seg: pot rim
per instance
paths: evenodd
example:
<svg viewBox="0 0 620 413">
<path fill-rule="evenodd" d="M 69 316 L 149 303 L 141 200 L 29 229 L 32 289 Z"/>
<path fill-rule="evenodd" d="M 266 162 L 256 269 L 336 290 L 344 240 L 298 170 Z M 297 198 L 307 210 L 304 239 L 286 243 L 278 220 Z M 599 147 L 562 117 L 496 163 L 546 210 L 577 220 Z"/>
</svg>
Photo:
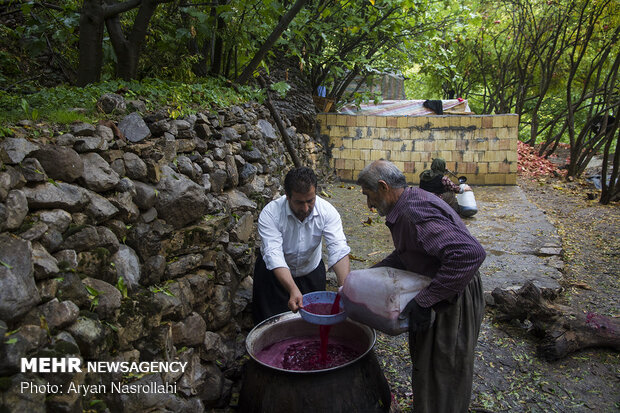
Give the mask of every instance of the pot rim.
<svg viewBox="0 0 620 413">
<path fill-rule="evenodd" d="M 305 374 L 326 372 L 343 368 L 356 362 L 364 357 L 373 350 L 376 340 L 376 331 L 370 327 L 347 318 L 343 323 L 349 323 L 361 328 L 368 338 L 369 342 L 368 348 L 357 357 L 349 362 L 329 368 L 313 370 L 289 370 L 273 366 L 265 363 L 257 359 L 251 346 L 252 340 L 252 336 L 258 335 L 280 321 L 300 320 L 306 322 L 299 313 L 293 313 L 289 311 L 287 312 L 275 315 L 263 321 L 254 327 L 248 334 L 245 341 L 246 351 L 253 360 L 265 367 L 287 373 Z"/>
</svg>

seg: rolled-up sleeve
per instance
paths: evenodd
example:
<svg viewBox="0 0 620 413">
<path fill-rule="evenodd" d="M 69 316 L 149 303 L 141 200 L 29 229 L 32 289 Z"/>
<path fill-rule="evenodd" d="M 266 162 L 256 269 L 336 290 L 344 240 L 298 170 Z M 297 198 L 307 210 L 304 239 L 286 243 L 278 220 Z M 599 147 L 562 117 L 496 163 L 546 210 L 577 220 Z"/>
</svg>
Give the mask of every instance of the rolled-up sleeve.
<svg viewBox="0 0 620 413">
<path fill-rule="evenodd" d="M 442 182 L 445 188 L 450 191 L 457 193 L 461 193 L 461 189 L 459 185 L 455 184 L 449 177 L 445 176 L 442 178 Z"/>
<path fill-rule="evenodd" d="M 328 203 L 327 212 L 325 218 L 325 223 L 323 231 L 323 236 L 325 240 L 328 256 L 328 268 L 332 268 L 336 263 L 349 254 L 351 250 L 347 243 L 346 238 L 344 233 L 340 216 L 336 209 Z"/>
<path fill-rule="evenodd" d="M 286 262 L 283 250 L 283 237 L 281 232 L 278 228 L 277 223 L 279 219 L 279 215 L 277 209 L 269 208 L 265 207 L 259 216 L 258 223 L 258 232 L 261 238 L 262 246 L 261 250 L 262 256 L 268 270 L 282 267 L 289 268 Z"/>
</svg>

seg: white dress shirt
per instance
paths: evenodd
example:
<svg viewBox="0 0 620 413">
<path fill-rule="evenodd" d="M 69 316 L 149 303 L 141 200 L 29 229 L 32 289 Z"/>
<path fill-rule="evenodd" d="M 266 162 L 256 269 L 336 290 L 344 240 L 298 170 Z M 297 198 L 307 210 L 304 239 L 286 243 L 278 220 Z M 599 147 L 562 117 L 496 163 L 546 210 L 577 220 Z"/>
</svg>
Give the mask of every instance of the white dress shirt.
<svg viewBox="0 0 620 413">
<path fill-rule="evenodd" d="M 287 267 L 294 278 L 306 275 L 314 270 L 318 265 L 322 256 L 322 238 L 325 238 L 328 255 L 328 269 L 350 253 L 343 230 L 340 216 L 336 209 L 327 201 L 317 196 L 313 210 L 310 215 L 301 222 L 295 216 L 288 203 L 285 195 L 267 204 L 261 212 L 258 221 L 258 231 L 262 241 L 261 252 L 268 271 L 281 267 Z"/>
</svg>

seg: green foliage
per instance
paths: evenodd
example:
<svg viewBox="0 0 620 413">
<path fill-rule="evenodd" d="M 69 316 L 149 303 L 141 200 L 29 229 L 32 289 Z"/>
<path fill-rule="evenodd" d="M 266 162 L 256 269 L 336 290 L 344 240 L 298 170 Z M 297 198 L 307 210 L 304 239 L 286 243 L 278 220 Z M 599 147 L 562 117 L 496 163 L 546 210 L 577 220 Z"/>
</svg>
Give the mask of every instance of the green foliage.
<svg viewBox="0 0 620 413">
<path fill-rule="evenodd" d="M 21 107 L 23 112 L 28 119 L 35 121 L 38 119 L 38 115 L 39 113 L 37 109 L 35 108 L 31 109 L 29 104 L 28 103 L 23 97 L 21 100 Z"/>
<path fill-rule="evenodd" d="M 4 344 L 9 345 L 15 344 L 17 341 L 17 340 L 14 336 L 13 338 L 9 338 L 11 336 L 19 331 L 19 329 L 15 329 L 17 330 L 8 331 L 4 334 L 5 338 L 8 338 L 5 342 L 4 343 Z"/>
<path fill-rule="evenodd" d="M 85 288 L 87 289 L 89 300 L 90 298 L 91 302 L 90 310 L 93 311 L 95 310 L 99 303 L 99 297 L 101 294 L 101 292 L 85 284 Z"/>
<path fill-rule="evenodd" d="M 270 88 L 275 91 L 279 94 L 281 98 L 284 98 L 289 90 L 291 89 L 291 86 L 287 83 L 282 81 L 280 82 L 274 83 L 270 85 Z"/>
<path fill-rule="evenodd" d="M 150 52 L 141 58 L 139 71 L 142 77 L 159 77 L 191 83 L 206 75 L 223 76 L 230 79 L 235 78 L 267 37 L 286 9 L 282 2 L 270 0 L 259 2 L 251 2 L 243 0 L 223 1 L 208 3 L 197 0 L 183 2 L 183 8 L 173 4 L 160 6 L 151 21 L 145 47 Z M 129 21 L 130 15 L 123 17 Z"/>
<path fill-rule="evenodd" d="M 307 71 L 314 91 L 319 86 L 327 87 L 327 96 L 343 101 L 353 101 L 357 103 L 376 99 L 372 92 L 363 87 L 356 90 L 355 84 L 364 84 L 374 74 L 385 72 L 397 73 L 405 70 L 415 58 L 411 52 L 441 24 L 442 18 L 435 19 L 433 12 L 433 3 L 425 1 L 388 0 L 379 2 L 359 1 L 331 1 L 311 3 L 291 25 L 288 36 L 282 39 L 290 53 L 298 58 Z"/>
<path fill-rule="evenodd" d="M 3 90 L 31 92 L 40 87 L 51 86 L 67 80 L 72 67 L 77 67 L 77 45 L 79 40 L 78 29 L 80 2 L 73 0 L 67 0 L 62 2 L 8 1 L 3 8 L 4 14 L 10 16 L 9 23 L 0 25 L 0 82 L 3 86 Z"/>
<path fill-rule="evenodd" d="M 3 126 L 0 126 L 0 138 L 9 137 L 13 136 L 14 134 L 14 132 L 11 128 Z"/>
<path fill-rule="evenodd" d="M 53 110 L 47 113 L 46 117 L 50 122 L 58 124 L 70 124 L 74 122 L 87 122 L 92 119 L 87 115 L 74 110 L 66 109 L 62 110 Z"/>
<path fill-rule="evenodd" d="M 192 84 L 154 79 L 127 82 L 118 80 L 107 81 L 82 87 L 62 86 L 41 90 L 36 93 L 23 96 L 4 92 L 0 92 L 0 121 L 11 122 L 25 118 L 32 120 L 44 119 L 51 122 L 68 123 L 78 120 L 82 121 L 95 120 L 102 116 L 96 109 L 96 102 L 103 94 L 121 91 L 127 99 L 142 99 L 147 104 L 147 110 L 153 110 L 162 107 L 168 107 L 171 117 L 179 117 L 212 107 L 223 107 L 248 101 L 261 99 L 260 92 L 249 87 L 242 87 L 237 90 L 230 87 L 222 79 L 208 78 Z M 82 111 L 72 110 L 81 107 Z"/>
<path fill-rule="evenodd" d="M 514 2 L 491 1 L 468 3 L 450 2 L 451 6 L 445 9 L 451 12 L 455 21 L 422 47 L 425 57 L 417 62 L 411 81 L 424 87 L 437 97 L 446 97 L 446 90 L 454 90 L 457 96 L 467 98 L 475 113 L 520 113 L 525 124 L 529 124 L 531 114 L 551 120 L 566 107 L 566 85 L 571 53 L 577 50 L 590 49 L 576 77 L 580 83 L 588 80 L 589 62 L 596 58 L 606 40 L 613 35 L 612 27 L 618 27 L 617 2 L 557 1 L 540 1 L 529 0 Z M 590 20 L 586 26 L 578 27 L 579 19 L 590 14 Z M 594 34 L 589 42 L 584 42 L 586 30 L 593 30 Z M 614 60 L 608 59 L 608 70 Z"/>
<path fill-rule="evenodd" d="M 375 73 L 402 72 L 407 78 L 406 95 L 414 99 L 467 98 L 473 111 L 480 114 L 511 113 L 520 114 L 519 137 L 530 143 L 570 142 L 578 154 L 572 158 L 568 174 L 577 177 L 593 152 L 615 148 L 609 137 L 589 134 L 595 116 L 607 113 L 619 116 L 618 59 L 620 52 L 620 3 L 616 0 L 536 0 L 459 2 L 454 0 L 327 0 L 308 2 L 262 61 L 264 70 L 273 70 L 288 58 L 287 65 L 297 64 L 315 92 L 320 85 L 327 88 L 327 97 L 357 104 L 378 99 L 373 89 L 353 86 L 366 84 Z M 50 86 L 73 82 L 78 68 L 79 18 L 84 1 L 70 0 L 60 2 L 8 1 L 8 13 L 15 21 L 0 27 L 0 123 L 24 119 L 62 123 L 97 120 L 101 115 L 95 109 L 95 101 L 104 93 L 122 91 L 127 98 L 145 100 L 148 111 L 163 106 L 174 119 L 207 108 L 263 98 L 251 88 L 234 89 L 223 79 L 235 79 L 267 39 L 293 2 L 236 0 L 160 2 L 149 22 L 139 61 L 135 82 L 114 81 L 116 57 L 107 31 L 102 40 L 104 82 L 81 88 Z M 126 37 L 137 22 L 138 7 L 118 15 Z M 284 97 L 289 86 L 274 76 L 272 88 Z M 0 137 L 13 134 L 7 127 L 0 129 Z"/>
<path fill-rule="evenodd" d="M 118 279 L 116 287 L 121 293 L 123 298 L 127 298 L 128 296 L 128 288 L 126 284 L 123 276 L 119 276 Z"/>
<path fill-rule="evenodd" d="M 174 293 L 170 292 L 166 285 L 163 286 L 159 285 L 149 286 L 149 292 L 150 290 L 153 294 L 162 293 L 168 296 L 173 297 L 174 297 Z"/>
<path fill-rule="evenodd" d="M 272 65 L 275 59 L 294 57 L 311 79 L 313 90 L 319 85 L 326 86 L 335 93 L 341 93 L 349 82 L 346 78 L 351 71 L 364 75 L 373 71 L 397 71 L 405 65 L 415 42 L 436 24 L 429 8 L 434 4 L 425 0 L 384 0 L 380 2 L 364 0 L 328 0 L 324 2 L 308 2 L 274 46 L 280 53 L 270 52 L 266 59 L 266 67 Z M 138 63 L 138 75 L 143 82 L 153 78 L 161 78 L 193 85 L 200 84 L 205 76 L 221 76 L 233 80 L 256 53 L 291 4 L 275 0 L 258 2 L 243 0 L 208 2 L 189 0 L 181 7 L 175 2 L 159 4 L 151 20 L 143 48 L 149 52 L 142 54 Z M 0 62 L 20 54 L 26 60 L 54 54 L 54 72 L 68 80 L 78 67 L 79 13 L 83 2 L 68 0 L 59 7 L 34 7 L 32 2 L 25 2 L 22 11 L 23 26 L 0 29 L 0 39 L 10 41 L 13 49 L 6 57 L 0 49 Z M 28 85 L 27 91 L 33 92 L 42 85 L 42 78 L 20 79 L 20 74 L 27 71 L 14 70 L 0 79 L 12 85 L 5 90 L 15 92 L 17 84 Z M 104 34 L 102 46 L 104 59 L 102 79 L 112 81 L 116 59 L 108 35 Z M 192 94 L 180 93 L 168 102 L 171 116 L 182 116 L 186 105 L 178 99 Z M 137 17 L 137 8 L 119 15 L 122 26 L 129 32 Z M 89 88 L 84 89 L 84 102 L 77 102 L 73 106 L 91 108 L 93 104 Z M 28 99 L 28 105 L 37 109 L 44 119 L 47 115 L 41 105 Z M 356 100 L 375 98 L 357 90 Z M 287 88 L 284 84 L 276 83 L 277 93 L 284 94 Z M 0 97 L 0 108 L 5 108 L 7 99 Z M 9 103 L 9 112 L 16 105 Z"/>
</svg>

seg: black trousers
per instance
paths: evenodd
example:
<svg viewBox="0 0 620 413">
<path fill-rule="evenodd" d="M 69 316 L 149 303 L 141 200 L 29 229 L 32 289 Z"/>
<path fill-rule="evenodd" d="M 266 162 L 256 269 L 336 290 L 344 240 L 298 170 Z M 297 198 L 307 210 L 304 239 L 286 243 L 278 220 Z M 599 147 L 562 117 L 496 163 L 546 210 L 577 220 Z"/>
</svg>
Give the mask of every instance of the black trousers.
<svg viewBox="0 0 620 413">
<path fill-rule="evenodd" d="M 277 279 L 273 271 L 267 269 L 259 250 L 256 260 L 254 269 L 252 311 L 254 324 L 257 324 L 266 319 L 274 315 L 289 311 L 288 304 L 289 298 L 289 294 Z M 323 261 L 321 260 L 316 268 L 307 275 L 299 277 L 292 277 L 295 283 L 303 294 L 315 291 L 324 291 L 326 288 L 326 269 Z"/>
</svg>

